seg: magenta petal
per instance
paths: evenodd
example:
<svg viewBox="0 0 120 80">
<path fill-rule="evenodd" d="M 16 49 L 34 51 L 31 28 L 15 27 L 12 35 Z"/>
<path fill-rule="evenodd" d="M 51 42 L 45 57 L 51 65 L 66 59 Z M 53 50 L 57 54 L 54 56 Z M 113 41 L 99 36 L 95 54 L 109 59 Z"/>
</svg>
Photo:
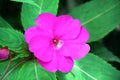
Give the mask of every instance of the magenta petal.
<svg viewBox="0 0 120 80">
<path fill-rule="evenodd" d="M 56 16 L 50 13 L 44 13 L 40 14 L 37 18 L 35 22 L 36 22 L 37 27 L 38 27 L 45 32 L 51 34 L 49 35 L 53 35 L 53 30 L 54 24 L 56 20 Z"/>
<path fill-rule="evenodd" d="M 56 24 L 55 22 L 54 33 L 55 36 L 59 36 L 60 38 L 60 39 L 64 40 L 73 39 L 77 37 L 80 32 L 80 28 L 81 26 L 79 20 L 75 20 L 77 19 L 73 20 L 71 16 L 65 15 L 61 16 L 60 15 L 57 19 Z"/>
<path fill-rule="evenodd" d="M 52 40 L 48 37 L 42 36 L 35 36 L 37 37 L 33 37 L 30 42 L 29 45 L 29 49 L 32 53 L 33 52 L 42 48 L 49 47 L 50 47 L 50 40 Z"/>
<path fill-rule="evenodd" d="M 71 70 L 73 66 L 73 60 L 69 57 L 64 57 L 60 51 L 56 54 L 58 54 L 58 70 L 62 72 L 67 72 L 71 71 Z"/>
<path fill-rule="evenodd" d="M 28 28 L 25 32 L 25 40 L 28 44 L 30 42 L 31 38 L 35 36 L 40 35 L 40 33 L 39 29 L 38 29 L 35 27 L 32 27 Z"/>
<path fill-rule="evenodd" d="M 62 50 L 64 51 L 63 54 L 64 56 L 68 56 L 72 58 L 73 60 L 77 60 L 83 58 L 87 53 L 88 55 L 89 49 L 90 51 L 90 46 L 87 44 L 68 44 L 63 47 L 66 47 Z"/>
<path fill-rule="evenodd" d="M 46 31 L 39 29 L 41 28 L 35 27 L 32 27 L 28 28 L 25 32 L 25 41 L 28 43 L 30 43 L 30 41 L 33 37 L 38 36 L 42 36 L 51 37 L 52 39 L 53 35 L 52 33 L 52 35 L 48 33 L 50 32 L 48 31 L 49 32 L 44 32 Z"/>
<path fill-rule="evenodd" d="M 58 69 L 57 65 L 58 66 L 57 60 L 57 56 L 54 50 L 53 57 L 52 61 L 48 62 L 43 62 L 40 60 L 38 60 L 39 63 L 42 67 L 51 72 L 56 72 Z"/>
<path fill-rule="evenodd" d="M 44 47 L 46 48 L 42 48 L 34 52 L 34 56 L 38 58 L 36 59 L 38 59 L 44 62 L 48 62 L 52 60 L 54 51 L 52 47 Z"/>
<path fill-rule="evenodd" d="M 37 18 L 36 21 L 35 21 L 37 26 L 39 26 L 44 29 L 46 29 L 46 27 L 53 27 L 54 23 L 56 20 L 56 16 L 50 13 L 44 13 L 40 14 Z M 46 25 L 46 23 L 47 23 L 47 24 Z"/>
<path fill-rule="evenodd" d="M 79 37 L 74 41 L 77 42 L 81 42 L 79 43 L 86 42 L 87 42 L 89 38 L 89 34 L 87 30 L 85 29 L 87 28 L 82 27 L 81 30 Z"/>
<path fill-rule="evenodd" d="M 89 34 L 87 30 L 83 27 L 81 27 L 81 30 L 79 36 L 75 39 L 67 40 L 64 42 L 69 43 L 78 43 L 76 44 L 82 43 L 86 43 L 87 42 L 89 38 Z"/>
</svg>

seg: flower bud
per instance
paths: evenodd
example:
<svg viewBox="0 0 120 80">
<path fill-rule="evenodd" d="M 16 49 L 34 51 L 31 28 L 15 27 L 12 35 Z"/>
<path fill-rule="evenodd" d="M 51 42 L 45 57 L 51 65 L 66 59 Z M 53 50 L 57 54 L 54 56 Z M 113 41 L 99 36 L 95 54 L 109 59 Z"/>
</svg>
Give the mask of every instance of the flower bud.
<svg viewBox="0 0 120 80">
<path fill-rule="evenodd" d="M 8 48 L 6 47 L 2 47 L 4 48 L 0 48 L 0 60 L 6 60 L 8 58 L 9 52 Z"/>
</svg>

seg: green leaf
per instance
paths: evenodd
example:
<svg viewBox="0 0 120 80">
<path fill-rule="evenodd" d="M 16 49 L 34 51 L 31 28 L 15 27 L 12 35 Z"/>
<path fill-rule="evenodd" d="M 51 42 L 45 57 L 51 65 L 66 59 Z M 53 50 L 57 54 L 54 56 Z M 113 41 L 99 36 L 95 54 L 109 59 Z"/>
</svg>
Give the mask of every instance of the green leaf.
<svg viewBox="0 0 120 80">
<path fill-rule="evenodd" d="M 3 61 L 5 62 L 0 61 L 0 78 L 1 80 L 2 76 L 6 69 L 8 65 L 8 61 Z"/>
<path fill-rule="evenodd" d="M 58 0 L 50 1 L 52 0 L 34 0 L 34 2 L 39 6 L 35 6 L 25 3 L 23 3 L 22 8 L 21 16 L 22 24 L 24 28 L 24 30 L 25 30 L 30 27 L 33 26 L 35 26 L 35 22 L 34 22 L 38 15 L 42 13 L 47 12 L 52 13 L 56 15 L 57 13 L 58 4 Z"/>
<path fill-rule="evenodd" d="M 39 6 L 33 1 L 35 0 L 10 0 L 12 1 L 21 2 L 31 4 L 35 6 Z"/>
<path fill-rule="evenodd" d="M 110 51 L 102 44 L 97 42 L 93 42 L 95 43 L 91 43 L 91 52 L 100 57 L 107 61 L 115 61 L 120 63 L 120 59 L 116 56 Z"/>
<path fill-rule="evenodd" d="M 9 24 L 0 16 L 0 27 L 7 28 L 11 28 L 13 27 Z"/>
<path fill-rule="evenodd" d="M 74 18 L 78 18 L 81 21 L 82 25 L 86 27 L 90 34 L 90 38 L 89 42 L 95 41 L 100 39 L 107 35 L 110 32 L 117 27 L 118 24 L 120 24 L 120 0 L 91 0 L 91 1 L 86 3 L 86 4 L 81 5 L 73 9 L 70 13 Z"/>
<path fill-rule="evenodd" d="M 56 71 L 57 79 L 60 80 L 76 80 L 78 79 L 75 79 L 74 74 L 71 72 L 67 73 L 63 73 L 58 71 L 57 73 Z M 83 80 L 80 78 L 82 76 L 79 76 L 78 80 Z"/>
<path fill-rule="evenodd" d="M 20 63 L 22 64 L 18 63 L 10 69 L 7 73 L 5 77 L 5 80 L 14 80 L 12 79 L 17 80 L 56 80 L 56 76 L 55 73 L 52 73 L 48 72 L 42 68 L 40 66 L 37 62 L 38 61 L 33 60 L 35 61 L 26 61 L 28 62 L 23 61 L 24 64 Z"/>
<path fill-rule="evenodd" d="M 105 62 L 105 61 L 98 57 L 94 55 L 90 54 L 87 55 L 87 56 L 82 59 L 78 61 L 75 61 L 75 64 L 71 72 L 69 73 L 64 73 L 58 72 L 57 74 L 57 78 L 60 80 L 120 80 L 120 72 L 114 68 L 109 64 Z"/>
<path fill-rule="evenodd" d="M 5 72 L 12 68 L 14 65 L 20 61 L 20 59 L 15 60 L 17 61 L 12 61 L 12 63 L 10 59 L 4 61 L 0 61 L 0 75 L 0 80 L 4 80 L 2 79 L 1 78 L 4 76 L 2 75 L 6 73 Z"/>
<path fill-rule="evenodd" d="M 28 56 L 27 51 L 27 45 L 24 41 L 24 37 L 22 33 L 16 30 L 8 28 L 0 28 L 0 45 L 4 46 L 8 46 L 9 49 L 17 53 L 24 54 L 25 57 Z"/>
</svg>

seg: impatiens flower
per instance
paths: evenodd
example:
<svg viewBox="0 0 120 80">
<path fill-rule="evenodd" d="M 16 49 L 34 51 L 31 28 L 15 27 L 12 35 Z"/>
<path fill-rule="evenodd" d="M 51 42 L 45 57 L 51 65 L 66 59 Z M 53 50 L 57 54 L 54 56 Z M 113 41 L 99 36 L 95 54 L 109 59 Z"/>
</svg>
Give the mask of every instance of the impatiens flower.
<svg viewBox="0 0 120 80">
<path fill-rule="evenodd" d="M 37 58 L 40 65 L 47 70 L 51 72 L 54 72 L 58 70 L 62 72 L 68 72 L 72 69 L 73 65 L 73 60 L 78 60 L 82 58 L 89 52 L 90 48 L 88 44 L 86 44 L 87 41 L 89 37 L 88 31 L 80 24 L 79 20 L 75 19 L 68 15 L 64 15 L 56 17 L 55 15 L 48 13 L 44 13 L 39 15 L 35 22 L 36 24 L 36 26 L 31 27 L 26 30 L 25 35 L 25 39 L 29 46 L 29 49 L 32 53 L 33 51 L 34 56 Z"/>
<path fill-rule="evenodd" d="M 6 47 L 2 48 L 0 48 L 0 60 L 4 60 L 8 58 L 9 52 L 8 48 Z"/>
</svg>

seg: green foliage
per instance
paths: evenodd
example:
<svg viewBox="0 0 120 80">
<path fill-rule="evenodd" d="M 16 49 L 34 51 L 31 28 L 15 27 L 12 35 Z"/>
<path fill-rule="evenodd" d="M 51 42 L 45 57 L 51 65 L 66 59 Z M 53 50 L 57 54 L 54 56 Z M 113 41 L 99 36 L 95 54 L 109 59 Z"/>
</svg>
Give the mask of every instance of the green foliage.
<svg viewBox="0 0 120 80">
<path fill-rule="evenodd" d="M 1 79 L 3 74 L 5 71 L 8 64 L 8 61 L 3 61 L 5 62 L 0 61 L 0 79 Z"/>
<path fill-rule="evenodd" d="M 50 1 L 52 0 L 34 0 L 34 3 L 38 6 L 34 6 L 26 3 L 23 3 L 22 7 L 21 18 L 24 29 L 25 30 L 30 27 L 35 25 L 35 20 L 39 14 L 46 12 L 49 12 L 55 14 L 57 13 L 58 4 L 58 0 Z"/>
<path fill-rule="evenodd" d="M 103 45 L 101 43 L 95 42 L 93 43 L 91 43 L 91 52 L 100 57 L 107 61 L 115 61 L 120 63 L 120 59 L 116 56 Z"/>
<path fill-rule="evenodd" d="M 71 72 L 69 73 L 64 73 L 58 72 L 57 74 L 57 78 L 60 80 L 120 80 L 120 72 L 118 71 L 109 64 L 105 62 L 105 61 L 100 58 L 96 56 L 91 54 L 90 52 L 87 56 L 82 59 L 78 61 L 75 61 L 75 64 Z"/>
<path fill-rule="evenodd" d="M 7 28 L 12 28 L 11 24 L 10 26 L 0 15 L 0 27 Z"/>
<path fill-rule="evenodd" d="M 91 52 L 93 53 L 89 53 L 87 56 L 80 60 L 76 61 L 74 61 L 74 66 L 71 72 L 67 73 L 58 72 L 54 73 L 48 72 L 41 67 L 35 59 L 31 58 L 31 56 L 30 56 L 26 58 L 22 58 L 29 55 L 28 49 L 27 45 L 24 40 L 24 34 L 19 31 L 13 29 L 11 25 L 9 25 L 1 16 L 0 19 L 0 47 L 7 46 L 11 50 L 16 53 L 20 53 L 18 54 L 14 54 L 14 55 L 11 60 L 13 61 L 10 65 L 9 63 L 8 59 L 4 61 L 0 61 L 0 80 L 3 76 L 4 79 L 5 80 L 120 80 L 120 71 L 116 70 L 116 69 L 106 62 L 103 60 L 110 61 L 115 61 L 120 62 L 120 59 L 111 52 L 101 44 L 99 43 L 91 43 Z M 82 25 L 86 27 L 90 34 L 90 38 L 89 42 L 92 42 L 98 40 L 102 38 L 112 31 L 114 29 L 120 24 L 120 0 L 92 0 L 88 2 L 77 7 L 73 9 L 70 13 L 74 18 L 79 18 L 82 24 Z M 58 4 L 59 0 L 12 0 L 10 1 L 22 2 L 21 11 L 21 21 L 24 28 L 24 30 L 32 26 L 35 26 L 35 20 L 39 14 L 46 12 L 54 13 L 52 14 L 56 15 L 57 13 Z M 10 66 L 8 70 L 4 76 L 2 75 L 4 74 L 6 69 L 7 69 L 8 63 Z M 18 58 L 22 57 L 21 58 L 21 59 Z"/>
<path fill-rule="evenodd" d="M 81 5 L 72 10 L 70 13 L 74 18 L 76 18 L 80 19 L 80 20 L 82 24 L 82 25 L 86 27 L 90 34 L 90 38 L 89 42 L 95 41 L 100 39 L 107 35 L 110 32 L 118 26 L 119 23 L 120 25 L 120 0 L 91 0 L 91 1 L 86 3 L 86 4 Z"/>
<path fill-rule="evenodd" d="M 14 80 L 12 79 L 17 80 L 56 80 L 56 78 L 55 73 L 52 73 L 48 72 L 42 68 L 40 66 L 35 60 L 31 61 L 30 61 L 22 60 L 24 61 L 19 62 L 21 61 L 18 62 L 17 60 L 18 63 L 13 66 L 13 67 L 9 69 L 5 76 L 4 80 Z M 4 66 L 4 64 L 0 64 L 1 68 L 0 66 L 0 68 L 4 70 L 4 67 L 1 66 Z"/>
<path fill-rule="evenodd" d="M 25 55 L 23 56 L 25 56 L 29 55 L 27 53 L 27 45 L 24 41 L 24 37 L 22 33 L 16 30 L 8 28 L 0 28 L 0 45 L 4 46 L 8 46 L 9 49 L 17 53 L 18 53 L 22 54 L 21 53 Z"/>
<path fill-rule="evenodd" d="M 4 76 L 2 75 L 6 73 L 6 70 L 8 73 L 8 70 L 13 69 L 11 68 L 21 60 L 19 59 L 18 59 L 15 61 L 10 62 L 12 61 L 8 59 L 9 60 L 1 61 L 0 62 L 0 80 L 2 80 L 3 77 L 7 75 L 5 75 Z"/>
<path fill-rule="evenodd" d="M 39 6 L 33 1 L 35 0 L 28 0 L 30 1 L 26 0 L 10 0 L 12 1 L 21 2 L 31 4 L 35 6 Z"/>
</svg>

